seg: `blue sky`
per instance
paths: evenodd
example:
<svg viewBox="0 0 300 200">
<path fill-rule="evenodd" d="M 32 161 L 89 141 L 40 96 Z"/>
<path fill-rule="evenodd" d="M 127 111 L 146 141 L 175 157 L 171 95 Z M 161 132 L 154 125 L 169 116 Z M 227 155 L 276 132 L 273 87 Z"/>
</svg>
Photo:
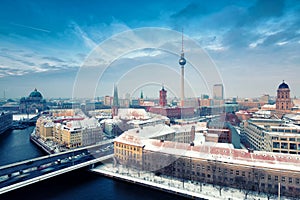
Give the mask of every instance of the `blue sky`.
<svg viewBox="0 0 300 200">
<path fill-rule="evenodd" d="M 293 96 L 300 96 L 300 81 L 299 77 L 300 67 L 300 3 L 296 0 L 278 0 L 236 1 L 232 0 L 216 1 L 179 1 L 175 0 L 153 1 L 101 1 L 91 0 L 87 1 L 31 0 L 24 1 L 18 0 L 2 0 L 0 10 L 0 94 L 5 91 L 6 97 L 19 97 L 28 95 L 34 88 L 38 88 L 45 97 L 71 97 L 75 80 L 79 69 L 95 47 L 117 34 L 133 29 L 147 27 L 160 27 L 180 32 L 183 27 L 185 36 L 195 40 L 214 62 L 222 78 L 227 97 L 256 97 L 265 93 L 275 95 L 277 87 L 283 79 L 290 85 Z M 134 62 L 146 61 L 149 56 L 154 60 L 173 59 L 147 52 L 133 52 Z M 119 79 L 109 78 L 103 86 L 101 91 L 97 91 L 96 96 L 112 94 L 112 85 Z M 129 62 L 128 58 L 119 58 L 120 67 L 124 69 Z M 118 74 L 118 77 L 122 76 L 121 71 L 112 67 L 107 73 Z M 151 91 L 144 87 L 147 96 L 155 96 L 157 91 Z M 127 92 L 132 94 L 136 91 L 121 91 L 120 97 Z M 198 90 L 196 95 L 210 92 Z M 145 77 L 150 74 L 138 74 Z M 139 90 L 144 88 L 136 85 Z M 188 60 L 188 51 L 185 56 Z"/>
</svg>

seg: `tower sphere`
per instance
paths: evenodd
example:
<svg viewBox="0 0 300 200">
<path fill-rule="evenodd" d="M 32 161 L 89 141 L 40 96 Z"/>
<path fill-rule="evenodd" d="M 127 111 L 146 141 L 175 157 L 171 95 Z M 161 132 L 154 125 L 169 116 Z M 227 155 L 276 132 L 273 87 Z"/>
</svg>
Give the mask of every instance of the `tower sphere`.
<svg viewBox="0 0 300 200">
<path fill-rule="evenodd" d="M 186 63 L 186 59 L 183 57 L 181 57 L 179 61 L 180 66 L 181 65 L 185 65 Z"/>
</svg>

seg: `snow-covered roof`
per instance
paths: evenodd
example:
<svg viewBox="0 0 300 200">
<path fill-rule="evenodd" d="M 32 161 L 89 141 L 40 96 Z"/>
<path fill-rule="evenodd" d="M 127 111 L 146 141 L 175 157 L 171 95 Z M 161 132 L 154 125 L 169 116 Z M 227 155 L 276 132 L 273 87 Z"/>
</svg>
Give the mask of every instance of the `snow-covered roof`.
<svg viewBox="0 0 300 200">
<path fill-rule="evenodd" d="M 92 128 L 99 127 L 100 125 L 97 120 L 96 118 L 85 118 L 85 119 L 80 121 L 81 126 L 84 128 Z"/>
<path fill-rule="evenodd" d="M 261 109 L 264 110 L 270 110 L 268 109 L 272 110 L 276 109 L 276 104 L 271 104 L 273 105 L 269 104 L 266 104 L 262 106 Z"/>
<path fill-rule="evenodd" d="M 121 123 L 121 120 L 114 118 L 112 119 L 105 119 L 101 120 L 101 123 L 114 124 Z"/>
<path fill-rule="evenodd" d="M 117 142 L 138 142 L 133 144 L 139 144 L 140 141 L 143 140 L 150 138 L 154 138 L 170 134 L 175 133 L 175 131 L 171 128 L 168 126 L 164 124 L 158 124 L 156 125 L 150 126 L 146 126 L 141 128 L 137 128 L 131 129 L 125 132 L 117 138 L 114 140 Z M 129 141 L 132 139 L 134 141 Z"/>
<path fill-rule="evenodd" d="M 126 120 L 139 119 L 143 120 L 150 119 L 150 117 L 147 112 L 143 109 L 124 108 L 120 108 L 119 110 L 118 108 L 118 118 Z"/>
<path fill-rule="evenodd" d="M 141 145 L 145 145 L 144 148 L 146 150 L 153 151 L 170 154 L 177 156 L 184 156 L 215 161 L 219 161 L 224 162 L 242 165 L 262 167 L 284 170 L 289 170 L 300 171 L 300 156 L 298 155 L 285 154 L 268 152 L 256 151 L 250 154 L 247 150 L 241 149 L 234 149 L 227 147 L 220 147 L 218 143 L 211 143 L 213 144 L 206 143 L 203 145 L 197 145 L 191 146 L 190 144 L 167 141 L 161 142 L 160 140 L 148 139 L 143 141 Z"/>
<path fill-rule="evenodd" d="M 205 122 L 197 122 L 199 123 L 195 123 L 180 125 L 172 125 L 171 128 L 173 128 L 176 132 L 180 133 L 183 132 L 187 132 L 191 131 L 191 129 L 194 125 L 195 129 L 195 132 L 198 132 L 208 130 L 207 125 L 207 123 Z"/>
</svg>

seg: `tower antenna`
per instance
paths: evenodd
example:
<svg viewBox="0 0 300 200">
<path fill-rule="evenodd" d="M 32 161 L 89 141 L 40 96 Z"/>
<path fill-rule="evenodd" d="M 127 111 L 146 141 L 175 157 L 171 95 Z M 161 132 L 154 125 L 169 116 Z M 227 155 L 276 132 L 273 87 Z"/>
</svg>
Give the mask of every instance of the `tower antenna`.
<svg viewBox="0 0 300 200">
<path fill-rule="evenodd" d="M 182 30 L 182 54 L 184 51 L 184 41 L 183 43 L 184 39 L 183 36 L 184 38 L 183 31 L 183 27 Z"/>
</svg>

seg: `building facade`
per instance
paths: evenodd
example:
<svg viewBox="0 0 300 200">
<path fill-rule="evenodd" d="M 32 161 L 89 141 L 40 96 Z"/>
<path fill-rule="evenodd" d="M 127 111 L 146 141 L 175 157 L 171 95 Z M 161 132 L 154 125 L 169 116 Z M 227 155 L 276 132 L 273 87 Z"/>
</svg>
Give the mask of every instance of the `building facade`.
<svg viewBox="0 0 300 200">
<path fill-rule="evenodd" d="M 8 112 L 1 112 L 0 115 L 0 134 L 4 132 L 12 127 L 13 117 L 12 113 Z"/>
<path fill-rule="evenodd" d="M 275 119 L 250 119 L 249 121 L 244 123 L 244 127 L 246 139 L 249 144 L 251 148 L 264 151 L 273 152 L 292 154 L 300 154 L 300 126 L 292 124 L 286 124 L 283 120 Z"/>
<path fill-rule="evenodd" d="M 162 88 L 159 92 L 159 104 L 162 108 L 163 107 L 167 106 L 167 92 L 164 88 L 163 86 Z"/>
<path fill-rule="evenodd" d="M 213 85 L 213 99 L 218 100 L 223 100 L 224 98 L 224 91 L 223 84 L 217 84 Z"/>
<path fill-rule="evenodd" d="M 25 113 L 27 114 L 32 113 L 36 113 L 44 110 L 48 107 L 46 107 L 46 102 L 43 98 L 42 94 L 36 89 L 33 92 L 32 91 L 28 97 L 23 97 L 20 99 L 20 103 L 19 108 L 20 113 Z"/>
<path fill-rule="evenodd" d="M 55 110 L 53 116 L 46 115 L 40 116 L 36 123 L 35 134 L 44 141 L 48 140 L 52 141 L 60 146 L 65 147 L 70 149 L 79 147 L 84 146 L 92 145 L 97 143 L 103 140 L 104 136 L 103 131 L 101 126 L 95 118 L 84 118 L 80 116 L 62 116 L 57 112 Z"/>
<path fill-rule="evenodd" d="M 290 111 L 292 107 L 292 102 L 290 96 L 290 90 L 288 85 L 283 81 L 279 86 L 277 91 L 276 102 L 276 110 L 281 111 Z"/>
<path fill-rule="evenodd" d="M 115 147 L 115 157 L 118 163 L 145 171 L 149 171 L 181 179 L 183 183 L 187 180 L 201 184 L 209 183 L 219 187 L 221 191 L 225 187 L 231 187 L 238 188 L 246 192 L 252 191 L 265 192 L 270 195 L 277 194 L 279 186 L 281 194 L 296 197 L 300 196 L 300 161 L 299 156 L 264 152 L 250 152 L 246 150 L 223 148 L 214 146 L 179 143 L 171 141 L 156 140 L 152 139 L 143 140 L 133 136 L 129 137 L 116 139 L 114 143 Z"/>
</svg>

